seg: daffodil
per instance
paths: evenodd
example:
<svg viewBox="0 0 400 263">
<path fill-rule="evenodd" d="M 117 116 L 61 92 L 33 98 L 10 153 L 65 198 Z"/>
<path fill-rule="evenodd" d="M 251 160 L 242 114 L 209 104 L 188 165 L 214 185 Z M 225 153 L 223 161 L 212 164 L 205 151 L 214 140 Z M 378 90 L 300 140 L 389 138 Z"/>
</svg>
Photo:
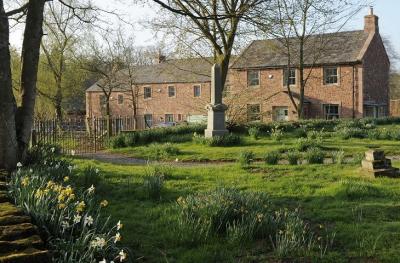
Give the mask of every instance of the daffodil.
<svg viewBox="0 0 400 263">
<path fill-rule="evenodd" d="M 18 162 L 16 166 L 19 168 L 21 168 L 23 166 L 21 162 Z"/>
<path fill-rule="evenodd" d="M 68 182 L 69 181 L 69 177 L 67 176 L 65 176 L 63 180 L 65 181 L 63 182 Z"/>
<path fill-rule="evenodd" d="M 63 221 L 61 224 L 61 225 L 64 230 L 69 227 L 69 225 L 68 221 Z"/>
<path fill-rule="evenodd" d="M 86 206 L 84 201 L 80 201 L 82 202 L 77 202 L 76 210 L 79 214 L 79 212 L 83 212 L 83 210 L 84 210 Z"/>
<path fill-rule="evenodd" d="M 119 252 L 120 263 L 121 262 L 122 262 L 127 258 L 127 254 L 125 253 L 123 249 Z"/>
<path fill-rule="evenodd" d="M 23 186 L 27 186 L 29 182 L 29 178 L 28 177 L 24 177 L 21 182 L 22 187 Z"/>
<path fill-rule="evenodd" d="M 61 204 L 58 204 L 58 208 L 61 209 L 63 209 L 67 206 L 63 203 L 59 203 Z"/>
<path fill-rule="evenodd" d="M 75 215 L 74 216 L 73 221 L 75 224 L 80 223 L 82 216 L 78 214 L 77 214 Z"/>
<path fill-rule="evenodd" d="M 84 225 L 91 226 L 93 223 L 93 218 L 90 216 L 85 216 L 84 223 Z"/>
<path fill-rule="evenodd" d="M 119 230 L 123 228 L 123 225 L 120 220 L 119 220 L 117 224 L 117 230 Z"/>
<path fill-rule="evenodd" d="M 100 206 L 104 207 L 108 206 L 108 201 L 107 200 L 103 200 L 102 202 L 101 200 Z"/>
<path fill-rule="evenodd" d="M 121 236 L 119 232 L 117 232 L 115 236 L 114 244 L 115 243 L 121 241 Z"/>
<path fill-rule="evenodd" d="M 89 194 L 90 194 L 94 193 L 95 189 L 94 185 L 90 185 L 92 186 L 89 188 L 87 189 L 89 190 L 87 190 Z"/>
</svg>

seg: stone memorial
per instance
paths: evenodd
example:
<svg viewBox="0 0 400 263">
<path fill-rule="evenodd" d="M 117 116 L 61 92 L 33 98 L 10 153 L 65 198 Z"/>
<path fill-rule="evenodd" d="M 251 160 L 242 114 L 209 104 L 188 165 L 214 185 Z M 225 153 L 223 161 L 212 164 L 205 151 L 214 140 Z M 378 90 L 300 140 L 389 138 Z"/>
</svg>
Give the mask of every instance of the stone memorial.
<svg viewBox="0 0 400 263">
<path fill-rule="evenodd" d="M 221 69 L 219 65 L 213 64 L 211 72 L 211 103 L 206 106 L 208 113 L 207 129 L 205 131 L 205 137 L 208 138 L 216 136 L 222 136 L 228 133 L 225 124 L 225 111 L 227 110 L 227 106 L 222 103 L 222 89 L 223 91 Z"/>
<path fill-rule="evenodd" d="M 365 156 L 363 160 L 362 161 L 362 169 L 367 172 L 369 176 L 374 177 L 399 177 L 400 173 L 398 168 L 394 168 L 391 164 L 391 160 L 386 158 L 384 152 L 380 150 L 370 150 L 366 152 L 365 151 Z"/>
</svg>

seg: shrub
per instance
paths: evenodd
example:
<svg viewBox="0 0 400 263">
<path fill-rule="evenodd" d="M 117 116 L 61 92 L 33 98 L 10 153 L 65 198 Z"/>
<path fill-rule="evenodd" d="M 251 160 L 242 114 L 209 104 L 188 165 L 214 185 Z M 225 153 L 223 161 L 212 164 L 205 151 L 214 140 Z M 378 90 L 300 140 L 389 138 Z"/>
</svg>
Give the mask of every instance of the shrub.
<svg viewBox="0 0 400 263">
<path fill-rule="evenodd" d="M 290 165 L 297 165 L 299 160 L 301 156 L 299 152 L 294 150 L 291 150 L 287 152 L 287 158 Z"/>
<path fill-rule="evenodd" d="M 202 136 L 195 134 L 194 133 L 193 140 L 195 143 L 200 144 L 207 145 L 211 147 L 222 146 L 236 146 L 241 144 L 242 142 L 242 138 L 238 135 L 233 134 L 229 134 L 221 136 L 217 136 L 209 138 L 204 138 L 206 137 Z"/>
<path fill-rule="evenodd" d="M 343 164 L 345 160 L 345 152 L 342 150 L 338 150 L 340 151 L 336 151 L 332 153 L 332 159 L 334 164 Z"/>
<path fill-rule="evenodd" d="M 118 148 L 120 148 L 127 147 L 126 140 L 125 136 L 121 134 L 122 135 L 119 135 L 111 139 L 111 147 L 115 149 Z"/>
<path fill-rule="evenodd" d="M 266 164 L 273 165 L 274 165 L 278 164 L 280 157 L 280 153 L 277 151 L 270 151 L 272 152 L 267 152 L 264 156 L 264 160 Z"/>
<path fill-rule="evenodd" d="M 364 138 L 367 136 L 367 132 L 365 129 L 361 129 L 361 128 L 356 127 L 354 128 L 344 128 L 338 131 L 337 132 L 338 136 L 342 139 L 346 140 L 352 138 Z"/>
<path fill-rule="evenodd" d="M 57 164 L 45 164 L 41 163 L 42 169 L 38 170 L 33 167 L 20 168 L 11 178 L 9 192 L 15 203 L 29 214 L 47 238 L 49 249 L 51 250 L 52 262 L 58 262 L 62 263 L 73 262 L 98 262 L 104 258 L 107 262 L 113 260 L 118 262 L 122 258 L 118 254 L 126 256 L 126 252 L 118 247 L 118 242 L 121 238 L 119 232 L 123 224 L 110 225 L 109 220 L 104 220 L 103 207 L 107 206 L 107 201 L 104 200 L 99 204 L 94 196 L 95 187 L 91 187 L 88 189 L 75 189 L 70 186 L 69 177 L 73 175 L 73 171 L 62 179 L 53 176 L 56 168 Z"/>
<path fill-rule="evenodd" d="M 197 241 L 204 240 L 213 235 L 218 235 L 230 238 L 232 242 L 243 241 L 250 239 L 268 237 L 274 229 L 270 222 L 271 214 L 267 197 L 261 193 L 245 193 L 233 188 L 219 188 L 209 192 L 189 195 L 186 198 L 180 197 L 177 202 L 178 216 L 178 222 L 180 227 L 182 238 L 189 236 L 197 239 Z"/>
<path fill-rule="evenodd" d="M 24 163 L 26 166 L 31 165 L 42 165 L 46 163 L 51 163 L 55 161 L 55 160 L 59 161 L 59 158 L 61 154 L 61 147 L 55 144 L 43 144 L 39 144 L 34 146 L 28 149 L 26 158 Z"/>
<path fill-rule="evenodd" d="M 294 131 L 294 136 L 297 138 L 306 138 L 307 136 L 307 130 L 305 126 L 301 126 L 295 130 Z"/>
<path fill-rule="evenodd" d="M 240 165 L 240 166 L 245 167 L 251 164 L 254 160 L 255 156 L 253 152 L 251 151 L 245 151 L 240 153 L 238 161 Z"/>
<path fill-rule="evenodd" d="M 152 157 L 158 160 L 161 159 L 167 159 L 168 157 L 175 156 L 180 154 L 180 152 L 179 148 L 174 145 L 170 143 L 158 144 L 155 143 L 148 146 L 148 150 Z"/>
<path fill-rule="evenodd" d="M 163 188 L 164 182 L 164 174 L 159 170 L 161 169 L 153 167 L 149 166 L 151 167 L 147 167 L 144 178 L 143 183 L 143 185 L 149 198 L 151 198 L 155 200 L 160 200 L 161 198 L 161 193 Z"/>
<path fill-rule="evenodd" d="M 356 153 L 358 154 L 354 154 L 352 157 L 352 161 L 349 163 L 360 165 L 365 155 L 364 153 Z"/>
<path fill-rule="evenodd" d="M 381 135 L 381 134 L 380 130 L 376 129 L 372 129 L 368 131 L 367 134 L 367 138 L 372 140 L 376 140 L 380 139 Z"/>
<path fill-rule="evenodd" d="M 249 136 L 255 139 L 256 140 L 260 137 L 261 133 L 261 132 L 260 128 L 256 127 L 250 127 L 248 130 L 248 132 Z"/>
<path fill-rule="evenodd" d="M 321 142 L 317 140 L 314 140 L 310 138 L 299 138 L 296 142 L 296 148 L 297 150 L 302 152 L 305 151 L 310 148 L 320 148 L 321 146 Z"/>
<path fill-rule="evenodd" d="M 309 164 L 322 164 L 324 160 L 324 154 L 322 150 L 314 147 L 315 148 L 310 148 L 306 151 L 305 155 L 305 159 L 307 160 Z"/>
<path fill-rule="evenodd" d="M 283 131 L 280 129 L 276 127 L 275 128 L 271 130 L 271 138 L 275 141 L 280 141 L 283 137 Z"/>
</svg>

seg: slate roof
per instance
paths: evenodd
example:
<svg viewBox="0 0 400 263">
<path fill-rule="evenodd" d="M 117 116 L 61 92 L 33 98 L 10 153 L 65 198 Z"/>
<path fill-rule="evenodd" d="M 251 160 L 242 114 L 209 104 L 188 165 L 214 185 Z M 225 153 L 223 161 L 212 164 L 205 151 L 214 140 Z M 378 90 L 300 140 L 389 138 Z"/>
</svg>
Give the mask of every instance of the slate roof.
<svg viewBox="0 0 400 263">
<path fill-rule="evenodd" d="M 170 83 L 199 83 L 210 82 L 211 75 L 212 58 L 190 58 L 188 59 L 173 59 L 157 64 L 142 66 L 138 66 L 134 71 L 134 80 L 138 85 Z M 101 89 L 96 83 L 86 90 L 89 91 L 101 91 Z M 119 74 L 121 74 L 120 79 L 127 79 L 126 70 L 122 70 Z M 114 89 L 114 91 L 127 89 L 122 86 L 118 89 Z"/>
<path fill-rule="evenodd" d="M 311 35 L 305 50 L 305 64 L 311 65 L 334 64 L 344 64 L 358 62 L 358 57 L 369 35 L 363 31 L 348 31 L 344 32 L 331 33 L 320 35 Z M 287 50 L 280 39 L 268 39 L 266 40 L 259 40 L 253 41 L 250 45 L 235 62 L 231 68 L 237 69 L 252 68 L 278 68 L 287 65 Z M 298 53 L 297 39 L 292 38 L 289 42 L 292 49 L 292 61 L 295 61 Z"/>
</svg>

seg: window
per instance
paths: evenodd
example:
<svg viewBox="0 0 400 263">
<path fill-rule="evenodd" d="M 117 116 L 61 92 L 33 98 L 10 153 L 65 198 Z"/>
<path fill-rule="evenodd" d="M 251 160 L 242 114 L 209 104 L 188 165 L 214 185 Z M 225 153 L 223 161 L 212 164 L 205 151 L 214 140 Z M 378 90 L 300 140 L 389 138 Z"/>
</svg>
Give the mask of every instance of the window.
<svg viewBox="0 0 400 263">
<path fill-rule="evenodd" d="M 182 114 L 178 114 L 178 121 L 182 121 Z"/>
<path fill-rule="evenodd" d="M 260 82 L 260 71 L 258 70 L 249 70 L 248 72 L 247 70 L 247 75 L 248 85 L 249 87 L 254 86 L 259 86 Z"/>
<path fill-rule="evenodd" d="M 102 108 L 106 106 L 107 102 L 106 97 L 105 95 L 100 95 L 99 102 L 100 100 L 99 104 L 100 102 L 100 107 L 102 107 Z"/>
<path fill-rule="evenodd" d="M 119 94 L 118 97 L 118 104 L 123 104 L 123 102 L 124 98 L 122 94 Z"/>
<path fill-rule="evenodd" d="M 260 104 L 248 104 L 247 107 L 247 117 L 249 122 L 256 121 L 261 121 L 261 108 Z"/>
<path fill-rule="evenodd" d="M 336 67 L 326 67 L 328 68 L 324 68 L 324 85 L 335 84 L 339 83 L 338 82 L 338 68 Z"/>
<path fill-rule="evenodd" d="M 287 84 L 292 85 L 296 85 L 296 69 L 292 68 L 288 69 L 290 70 L 286 69 L 284 71 L 284 78 L 283 80 L 284 86 L 287 86 Z M 289 84 L 288 82 L 289 80 Z"/>
<path fill-rule="evenodd" d="M 193 86 L 194 93 L 194 97 L 200 97 L 201 95 L 201 87 L 200 85 L 197 85 Z"/>
<path fill-rule="evenodd" d="M 145 128 L 149 128 L 152 127 L 153 121 L 152 114 L 145 114 L 144 116 Z"/>
<path fill-rule="evenodd" d="M 152 91 L 151 87 L 144 87 L 144 99 L 151 98 L 152 96 Z"/>
<path fill-rule="evenodd" d="M 339 112 L 339 105 L 335 104 L 325 104 L 324 106 L 323 104 L 324 111 L 324 115 L 325 119 L 329 120 L 334 119 L 338 119 L 340 117 Z"/>
<path fill-rule="evenodd" d="M 165 122 L 174 122 L 174 115 L 172 114 L 165 114 Z"/>
<path fill-rule="evenodd" d="M 282 107 L 273 107 L 273 120 L 276 121 L 288 121 L 289 119 L 288 112 L 288 107 L 284 106 L 280 106 Z"/>
<path fill-rule="evenodd" d="M 176 95 L 176 91 L 174 86 L 168 86 L 168 97 L 175 97 Z"/>
</svg>

